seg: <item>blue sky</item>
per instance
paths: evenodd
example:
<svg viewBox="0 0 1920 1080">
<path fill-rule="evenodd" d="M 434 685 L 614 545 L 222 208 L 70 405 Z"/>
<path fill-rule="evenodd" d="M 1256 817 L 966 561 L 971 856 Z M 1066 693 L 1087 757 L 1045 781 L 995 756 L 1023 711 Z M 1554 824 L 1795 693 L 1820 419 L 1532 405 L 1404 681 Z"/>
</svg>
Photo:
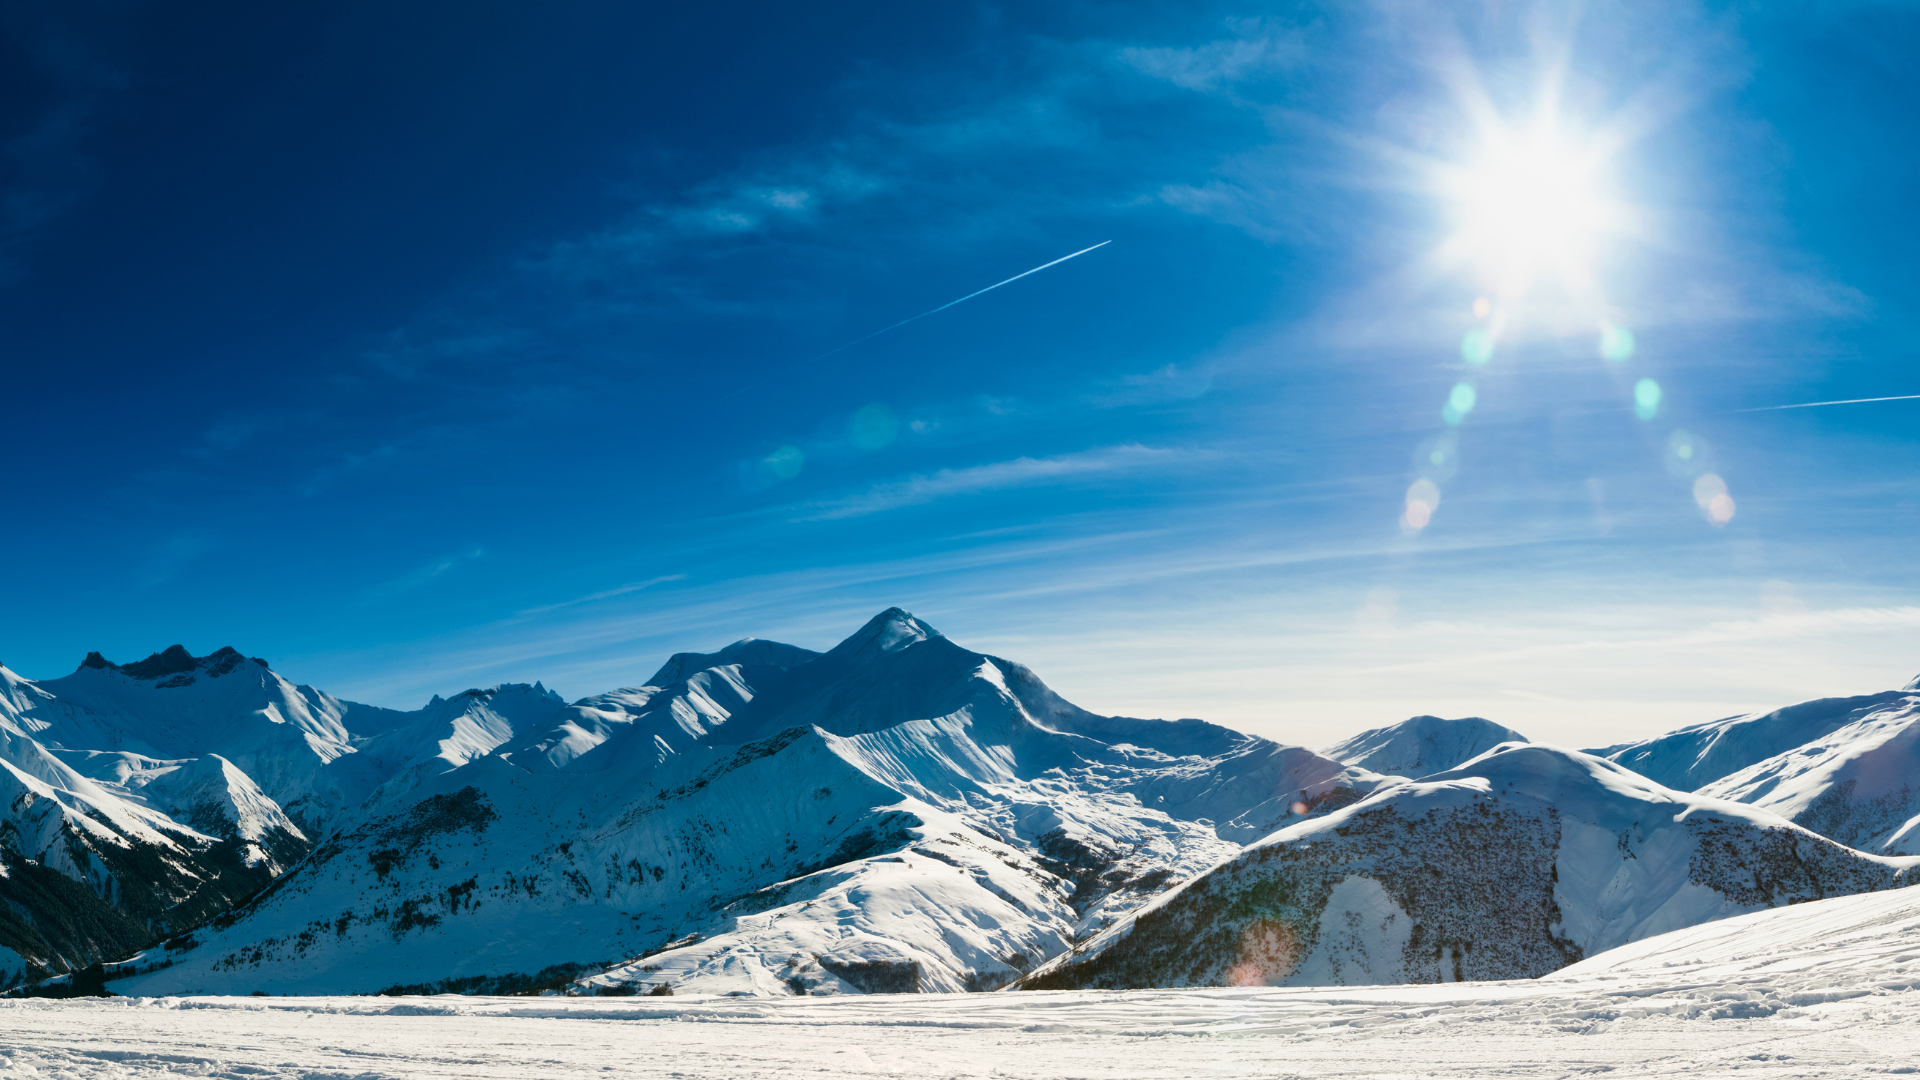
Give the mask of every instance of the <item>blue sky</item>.
<svg viewBox="0 0 1920 1080">
<path fill-rule="evenodd" d="M 1918 10 L 1909 5 L 833 5 L 102 4 L 9 6 L 0 12 L 0 338 L 7 493 L 0 659 L 29 677 L 63 675 L 91 648 L 124 662 L 178 641 L 201 653 L 228 643 L 335 694 L 401 707 L 472 685 L 540 678 L 571 697 L 641 681 L 666 654 L 759 635 L 825 648 L 885 605 L 904 605 L 965 644 L 1022 660 L 1083 706 L 1134 715 L 1198 715 L 1310 745 L 1420 712 L 1484 715 L 1550 740 L 1594 746 L 1760 705 L 1896 686 L 1920 671 L 1920 400 L 1754 412 L 1776 405 L 1920 393 L 1920 211 Z M 1104 241 L 1106 246 L 872 338 L 867 334 Z"/>
</svg>

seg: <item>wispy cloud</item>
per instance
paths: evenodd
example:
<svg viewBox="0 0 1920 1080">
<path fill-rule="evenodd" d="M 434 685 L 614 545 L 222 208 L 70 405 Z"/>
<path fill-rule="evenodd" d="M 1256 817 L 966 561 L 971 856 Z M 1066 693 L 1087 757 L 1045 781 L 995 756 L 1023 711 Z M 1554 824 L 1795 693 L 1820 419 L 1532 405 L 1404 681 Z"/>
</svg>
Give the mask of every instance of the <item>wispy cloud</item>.
<svg viewBox="0 0 1920 1080">
<path fill-rule="evenodd" d="M 531 616 L 624 595 L 650 588 L 657 585 L 686 579 L 687 574 L 671 574 L 631 583 L 560 602 L 526 609 L 518 612 L 518 616 Z"/>
<path fill-rule="evenodd" d="M 1488 666 L 1513 665 L 1546 657 L 1601 653 L 1614 654 L 1632 652 L 1667 654 L 1709 646 L 1804 639 L 1850 630 L 1898 630 L 1920 627 L 1920 607 L 1906 605 L 1879 607 L 1854 607 L 1813 611 L 1785 611 L 1754 618 L 1725 620 L 1677 633 L 1632 634 L 1527 645 L 1477 654 L 1472 662 Z M 1490 637 L 1489 629 L 1442 622 L 1431 622 L 1408 628 L 1407 633 L 1445 636 L 1465 640 Z M 1364 675 L 1456 668 L 1463 662 L 1458 655 L 1445 658 L 1363 668 L 1354 673 Z"/>
<path fill-rule="evenodd" d="M 370 599 L 382 598 L 412 591 L 427 585 L 460 566 L 485 557 L 485 550 L 477 546 L 469 550 L 448 555 L 430 562 L 406 574 L 370 588 L 367 594 Z"/>
<path fill-rule="evenodd" d="M 799 520 L 815 521 L 856 517 L 929 502 L 948 497 L 1046 483 L 1089 474 L 1135 470 L 1168 464 L 1186 455 L 1180 451 L 1133 444 L 1041 458 L 1025 457 L 966 468 L 946 469 L 901 481 L 878 484 L 860 494 L 837 500 L 807 504 Z"/>
<path fill-rule="evenodd" d="M 1192 47 L 1131 47 L 1120 50 L 1120 60 L 1145 74 L 1193 91 L 1217 92 L 1247 80 L 1264 77 L 1299 66 L 1308 54 L 1304 37 L 1298 29 L 1280 27 L 1261 19 L 1228 21 L 1236 36 Z"/>
</svg>

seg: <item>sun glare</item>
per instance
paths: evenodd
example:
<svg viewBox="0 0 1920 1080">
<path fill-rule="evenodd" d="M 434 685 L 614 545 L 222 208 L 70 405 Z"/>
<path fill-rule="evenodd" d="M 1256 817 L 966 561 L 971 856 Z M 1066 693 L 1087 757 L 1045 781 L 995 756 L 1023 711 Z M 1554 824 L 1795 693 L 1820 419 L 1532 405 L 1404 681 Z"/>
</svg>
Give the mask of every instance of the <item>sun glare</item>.
<svg viewBox="0 0 1920 1080">
<path fill-rule="evenodd" d="M 1556 134 L 1496 132 L 1489 137 L 1480 156 L 1470 164 L 1450 170 L 1445 187 L 1458 215 L 1458 230 L 1451 245 L 1457 254 L 1476 264 L 1487 279 L 1486 284 L 1504 299 L 1515 300 L 1550 276 L 1575 293 L 1589 291 L 1599 239 L 1616 225 L 1616 213 L 1599 188 L 1596 156 Z"/>
<path fill-rule="evenodd" d="M 1462 306 L 1443 317 L 1458 340 L 1456 378 L 1436 414 L 1452 433 L 1466 425 L 1482 399 L 1481 379 L 1501 355 L 1525 343 L 1588 336 L 1620 385 L 1631 386 L 1629 408 L 1642 422 L 1653 423 L 1663 413 L 1662 386 L 1634 363 L 1638 346 L 1623 311 L 1607 294 L 1628 264 L 1616 242 L 1648 239 L 1648 216 L 1627 197 L 1625 150 L 1632 144 L 1633 122 L 1618 116 L 1586 124 L 1561 112 L 1563 72 L 1548 72 L 1531 104 L 1504 114 L 1474 76 L 1457 83 L 1463 124 L 1440 156 L 1416 155 L 1423 193 L 1439 199 L 1437 223 L 1444 238 L 1421 267 Z M 1409 488 L 1399 523 L 1405 537 L 1421 536 L 1437 521 L 1442 484 L 1450 480 L 1416 461 L 1417 481 Z M 1734 517 L 1734 503 L 1723 491 L 1706 491 L 1695 496 L 1711 523 L 1723 525 Z"/>
</svg>

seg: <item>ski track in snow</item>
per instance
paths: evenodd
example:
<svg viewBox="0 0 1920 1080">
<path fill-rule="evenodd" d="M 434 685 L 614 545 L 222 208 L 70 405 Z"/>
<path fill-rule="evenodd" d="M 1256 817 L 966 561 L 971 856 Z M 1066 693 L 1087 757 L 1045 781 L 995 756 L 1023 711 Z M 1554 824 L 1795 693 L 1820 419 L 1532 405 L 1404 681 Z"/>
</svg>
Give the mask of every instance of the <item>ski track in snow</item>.
<svg viewBox="0 0 1920 1080">
<path fill-rule="evenodd" d="M 1682 930 L 1615 950 L 1541 980 L 1386 987 L 1027 992 L 774 999 L 684 998 L 179 998 L 0 1002 L 0 1076 L 286 1078 L 778 1077 L 833 1076 L 1100 1078 L 1151 1077 L 1411 1078 L 1416 1077 L 1859 1077 L 1920 1072 L 1920 890 L 1908 889 L 1797 905 Z"/>
</svg>

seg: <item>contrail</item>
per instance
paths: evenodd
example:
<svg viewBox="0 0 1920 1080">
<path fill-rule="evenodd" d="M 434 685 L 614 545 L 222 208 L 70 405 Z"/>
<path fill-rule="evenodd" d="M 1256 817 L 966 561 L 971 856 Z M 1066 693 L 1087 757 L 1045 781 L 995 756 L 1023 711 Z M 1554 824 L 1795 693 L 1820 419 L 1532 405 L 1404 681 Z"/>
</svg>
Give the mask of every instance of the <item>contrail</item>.
<svg viewBox="0 0 1920 1080">
<path fill-rule="evenodd" d="M 1920 399 L 1920 394 L 1895 396 L 1793 404 L 1733 410 L 1738 413 L 1770 411 L 1838 405 Z"/>
<path fill-rule="evenodd" d="M 807 362 L 812 363 L 857 345 L 885 333 L 952 307 L 1020 279 L 1110 244 L 1112 240 L 1103 242 L 1056 259 L 937 307 L 903 320 L 822 354 Z"/>
<path fill-rule="evenodd" d="M 811 358 L 791 365 L 796 368 L 813 364 L 893 330 L 940 312 L 1021 279 L 1110 244 L 1110 239 L 1058 258 L 929 310 L 902 320 Z M 718 401 L 724 402 L 760 384 L 763 380 L 759 380 L 722 397 Z"/>
</svg>

